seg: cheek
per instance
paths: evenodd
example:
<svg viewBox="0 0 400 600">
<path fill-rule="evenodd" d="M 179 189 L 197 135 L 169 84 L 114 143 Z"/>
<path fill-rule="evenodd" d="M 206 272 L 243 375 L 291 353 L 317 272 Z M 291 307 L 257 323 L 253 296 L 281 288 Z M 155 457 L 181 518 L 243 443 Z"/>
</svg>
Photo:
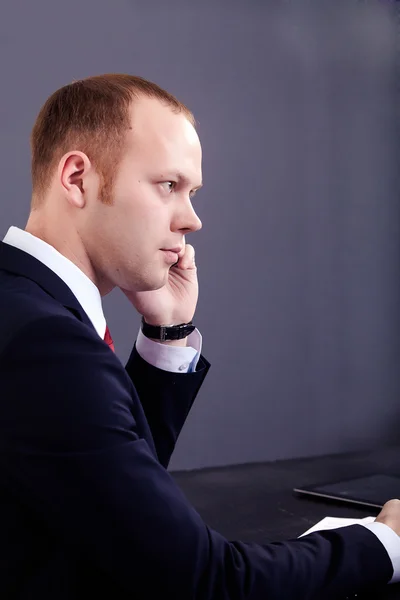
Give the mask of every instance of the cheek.
<svg viewBox="0 0 400 600">
<path fill-rule="evenodd" d="M 111 218 L 116 236 L 121 235 L 124 239 L 124 246 L 129 241 L 134 251 L 141 255 L 152 249 L 162 247 L 169 240 L 170 222 L 170 206 L 153 189 L 143 184 L 136 187 L 128 193 L 123 193 L 122 189 L 117 189 L 115 197 L 114 214 Z"/>
<path fill-rule="evenodd" d="M 137 193 L 123 199 L 118 206 L 118 220 L 125 222 L 128 226 L 133 226 L 137 229 L 143 227 L 147 228 L 152 226 L 155 227 L 160 219 L 164 209 L 161 203 L 149 193 L 140 195 Z"/>
</svg>

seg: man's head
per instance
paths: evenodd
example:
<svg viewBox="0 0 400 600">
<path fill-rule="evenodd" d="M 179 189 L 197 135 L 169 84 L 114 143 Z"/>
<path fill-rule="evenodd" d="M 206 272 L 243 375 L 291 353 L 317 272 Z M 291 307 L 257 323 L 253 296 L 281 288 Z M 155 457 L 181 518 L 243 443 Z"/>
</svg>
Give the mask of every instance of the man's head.
<svg viewBox="0 0 400 600">
<path fill-rule="evenodd" d="M 201 224 L 191 205 L 191 198 L 201 183 L 201 148 L 191 112 L 172 96 L 154 84 L 133 76 L 116 74 L 94 77 L 72 83 L 54 93 L 40 111 L 31 135 L 33 191 L 31 213 L 26 229 L 51 244 L 73 261 L 93 279 L 103 293 L 115 286 L 135 290 L 157 289 L 164 284 L 173 261 L 163 249 L 183 247 L 185 234 L 199 229 Z"/>
</svg>

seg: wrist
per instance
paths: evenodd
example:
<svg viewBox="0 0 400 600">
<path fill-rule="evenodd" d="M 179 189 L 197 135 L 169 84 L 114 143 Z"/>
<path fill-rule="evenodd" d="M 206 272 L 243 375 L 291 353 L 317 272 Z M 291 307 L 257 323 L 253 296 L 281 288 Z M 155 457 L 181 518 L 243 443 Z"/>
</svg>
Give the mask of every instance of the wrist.
<svg viewBox="0 0 400 600">
<path fill-rule="evenodd" d="M 163 317 L 149 317 L 141 314 L 141 320 L 145 322 L 146 324 L 157 327 L 168 327 L 180 325 L 179 324 L 192 322 L 192 319 L 186 318 L 182 318 L 171 316 L 169 318 Z"/>
<path fill-rule="evenodd" d="M 171 324 L 167 325 L 154 325 L 146 321 L 146 319 L 142 316 L 141 324 L 141 328 L 143 335 L 155 342 L 162 343 L 169 343 L 170 345 L 181 346 L 187 346 L 186 338 L 196 329 L 192 322 L 184 323 L 180 323 L 176 325 Z"/>
</svg>

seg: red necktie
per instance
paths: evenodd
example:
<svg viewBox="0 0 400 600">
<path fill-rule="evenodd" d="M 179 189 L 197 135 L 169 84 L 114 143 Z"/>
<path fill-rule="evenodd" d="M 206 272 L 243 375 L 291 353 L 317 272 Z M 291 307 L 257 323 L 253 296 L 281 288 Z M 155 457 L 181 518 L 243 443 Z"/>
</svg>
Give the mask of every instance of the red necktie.
<svg viewBox="0 0 400 600">
<path fill-rule="evenodd" d="M 106 326 L 105 337 L 104 335 L 104 340 L 109 346 L 112 351 L 115 352 L 114 344 L 109 330 L 108 326 Z"/>
</svg>

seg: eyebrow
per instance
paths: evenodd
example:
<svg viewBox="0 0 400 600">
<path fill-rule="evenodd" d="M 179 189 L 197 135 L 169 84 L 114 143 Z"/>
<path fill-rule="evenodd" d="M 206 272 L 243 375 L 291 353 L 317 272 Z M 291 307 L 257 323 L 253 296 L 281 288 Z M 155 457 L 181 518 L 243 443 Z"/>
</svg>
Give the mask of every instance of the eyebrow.
<svg viewBox="0 0 400 600">
<path fill-rule="evenodd" d="M 184 183 L 188 184 L 191 182 L 190 181 L 183 173 L 179 172 L 175 172 L 174 174 L 175 178 Z M 191 190 L 196 192 L 203 187 L 203 183 L 200 183 L 200 184 Z"/>
</svg>

